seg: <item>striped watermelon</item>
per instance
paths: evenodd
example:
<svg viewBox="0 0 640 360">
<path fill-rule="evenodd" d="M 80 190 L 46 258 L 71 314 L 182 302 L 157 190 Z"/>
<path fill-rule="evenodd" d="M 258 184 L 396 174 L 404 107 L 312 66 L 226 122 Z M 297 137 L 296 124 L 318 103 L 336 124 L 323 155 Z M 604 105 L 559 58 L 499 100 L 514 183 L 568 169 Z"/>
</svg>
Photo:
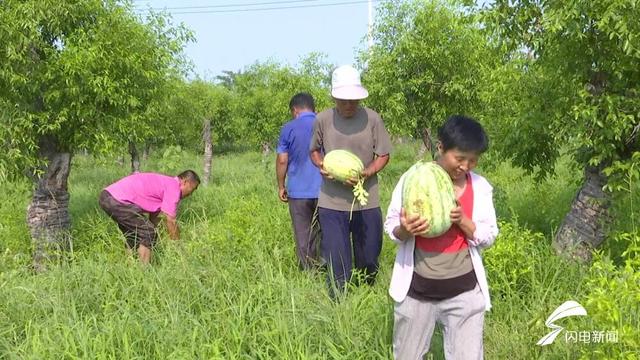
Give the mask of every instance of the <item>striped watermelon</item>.
<svg viewBox="0 0 640 360">
<path fill-rule="evenodd" d="M 326 154 L 323 161 L 323 167 L 334 179 L 343 182 L 350 178 L 359 178 L 361 171 L 365 168 L 359 157 L 352 153 L 346 150 L 337 149 Z"/>
<path fill-rule="evenodd" d="M 445 170 L 435 162 L 420 161 L 412 166 L 407 172 L 405 176 L 402 191 L 402 205 L 407 215 L 413 215 L 417 214 L 428 221 L 430 227 L 428 231 L 420 235 L 427 238 L 436 237 L 443 234 L 451 227 L 450 213 L 457 205 L 452 180 Z"/>
</svg>

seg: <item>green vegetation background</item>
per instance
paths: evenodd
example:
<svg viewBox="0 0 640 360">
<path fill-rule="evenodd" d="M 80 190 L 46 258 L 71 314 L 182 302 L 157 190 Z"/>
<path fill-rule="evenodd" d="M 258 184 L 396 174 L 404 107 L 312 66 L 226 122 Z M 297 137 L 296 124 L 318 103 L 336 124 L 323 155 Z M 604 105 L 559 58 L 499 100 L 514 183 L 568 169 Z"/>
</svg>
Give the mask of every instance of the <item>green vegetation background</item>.
<svg viewBox="0 0 640 360">
<path fill-rule="evenodd" d="M 73 217 L 73 252 L 63 265 L 45 274 L 35 275 L 30 272 L 30 241 L 23 214 L 31 193 L 27 183 L 4 183 L 0 188 L 0 359 L 390 359 L 394 305 L 386 294 L 396 249 L 385 236 L 378 281 L 374 286 L 352 287 L 343 301 L 337 304 L 328 299 L 323 275 L 298 272 L 287 207 L 277 200 L 273 157 L 249 152 L 214 156 L 213 179 L 181 204 L 180 222 L 184 239 L 177 243 L 163 237 L 152 267 L 142 268 L 135 259 L 125 257 L 122 235 L 96 204 L 100 189 L 128 173 L 129 166 L 117 164 L 115 159 L 75 156 L 70 180 L 71 210 Z M 481 171 L 495 187 L 495 199 L 501 231 L 494 247 L 484 252 L 494 308 L 486 315 L 485 346 L 486 359 L 513 359 L 638 358 L 640 285 L 637 229 L 626 220 L 634 217 L 633 202 L 638 200 L 636 184 L 617 204 L 615 228 L 606 247 L 591 265 L 577 265 L 558 258 L 551 249 L 551 236 L 566 212 L 577 189 L 580 172 L 561 161 L 556 174 L 540 182 L 489 154 L 481 160 Z M 543 322 L 556 307 L 567 300 L 576 300 L 586 307 L 589 317 L 560 320 L 559 324 L 572 331 L 618 331 L 618 343 L 566 343 L 563 333 L 552 345 L 542 348 L 534 344 L 550 331 Z M 381 175 L 383 212 L 397 178 L 416 160 L 417 145 L 407 144 L 395 147 L 390 164 Z M 201 169 L 201 158 L 174 148 L 153 154 L 142 170 L 174 173 L 186 168 Z M 438 331 L 428 358 L 442 359 L 442 338 Z"/>
</svg>

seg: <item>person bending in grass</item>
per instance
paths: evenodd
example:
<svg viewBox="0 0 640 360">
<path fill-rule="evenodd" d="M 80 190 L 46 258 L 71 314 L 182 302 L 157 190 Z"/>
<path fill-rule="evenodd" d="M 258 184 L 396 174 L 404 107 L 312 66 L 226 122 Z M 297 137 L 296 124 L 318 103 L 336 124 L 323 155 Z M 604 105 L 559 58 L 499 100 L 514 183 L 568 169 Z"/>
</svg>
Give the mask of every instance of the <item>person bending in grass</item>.
<svg viewBox="0 0 640 360">
<path fill-rule="evenodd" d="M 195 191 L 200 183 L 200 177 L 192 170 L 186 170 L 175 177 L 154 173 L 135 173 L 121 179 L 105 188 L 101 193 L 99 199 L 99 205 L 117 224 L 119 228 L 125 236 L 127 248 L 131 254 L 136 249 L 142 264 L 149 264 L 151 257 L 151 252 L 157 239 L 156 228 L 160 221 L 160 212 L 165 215 L 167 228 L 170 238 L 179 240 L 179 230 L 176 220 L 177 210 L 180 200 L 188 196 Z"/>
<path fill-rule="evenodd" d="M 434 238 L 424 238 L 418 235 L 429 229 L 428 221 L 415 215 L 410 216 L 401 208 L 403 183 L 406 173 L 400 179 L 393 192 L 385 223 L 385 230 L 398 247 L 389 292 L 395 302 L 394 309 L 393 352 L 395 359 L 421 359 L 428 352 L 436 321 L 443 326 L 445 358 L 462 360 L 483 359 L 483 336 L 484 314 L 491 307 L 486 276 L 479 250 L 492 245 L 498 233 L 492 195 L 492 187 L 483 177 L 473 172 L 480 156 L 488 147 L 488 139 L 481 125 L 471 118 L 452 115 L 438 131 L 437 163 L 450 175 L 459 205 L 449 213 L 453 226 L 444 234 Z"/>
</svg>

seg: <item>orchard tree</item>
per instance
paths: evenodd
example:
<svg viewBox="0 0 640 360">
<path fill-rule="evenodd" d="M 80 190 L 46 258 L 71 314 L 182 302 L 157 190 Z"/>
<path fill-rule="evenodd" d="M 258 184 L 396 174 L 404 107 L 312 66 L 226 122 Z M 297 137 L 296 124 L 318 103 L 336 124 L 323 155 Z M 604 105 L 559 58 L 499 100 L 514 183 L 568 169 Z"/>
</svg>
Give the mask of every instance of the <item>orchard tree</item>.
<svg viewBox="0 0 640 360">
<path fill-rule="evenodd" d="M 169 100 L 168 110 L 164 117 L 164 122 L 171 128 L 176 144 L 200 153 L 204 153 L 203 180 L 204 184 L 208 183 L 211 173 L 214 143 L 224 143 L 229 144 L 241 135 L 236 124 L 231 116 L 231 106 L 232 102 L 231 92 L 226 87 L 202 80 L 197 79 L 189 82 L 182 82 Z"/>
<path fill-rule="evenodd" d="M 79 148 L 95 152 L 110 152 L 121 146 L 124 139 L 134 140 L 150 128 L 146 108 L 166 82 L 168 75 L 175 72 L 180 62 L 182 49 L 190 34 L 180 27 L 172 27 L 165 16 L 152 14 L 145 23 L 134 15 L 129 5 L 113 0 L 54 1 L 48 0 L 5 0 L 0 2 L 0 41 L 3 47 L 0 51 L 0 108 L 4 118 L 0 131 L 4 151 L 0 153 L 0 164 L 13 177 L 27 174 L 33 179 L 35 186 L 32 199 L 27 211 L 27 220 L 34 246 L 34 266 L 37 271 L 45 270 L 48 259 L 55 259 L 70 244 L 67 182 L 72 154 Z"/>
<path fill-rule="evenodd" d="M 268 147 L 277 141 L 280 129 L 284 122 L 291 117 L 288 106 L 291 97 L 299 92 L 307 92 L 314 96 L 318 110 L 328 107 L 330 103 L 329 90 L 323 87 L 322 74 L 324 67 L 328 69 L 329 65 L 322 65 L 320 61 L 309 60 L 299 69 L 281 65 L 275 62 L 257 63 L 234 75 L 232 79 L 231 89 L 233 94 L 233 116 L 242 127 L 241 133 L 245 135 L 242 140 L 249 145 Z"/>
<path fill-rule="evenodd" d="M 331 74 L 336 66 L 328 61 L 328 58 L 326 54 L 319 52 L 313 52 L 304 56 L 300 59 L 300 63 L 296 71 L 299 76 L 303 77 L 310 86 L 319 91 L 329 91 L 331 84 Z M 319 94 L 320 107 L 321 105 L 323 110 L 325 106 L 329 106 L 329 104 L 324 102 L 328 100 L 328 96 L 324 94 L 322 95 Z"/>
<path fill-rule="evenodd" d="M 498 59 L 481 29 L 475 15 L 463 12 L 460 3 L 451 3 L 440 1 L 417 1 L 409 2 L 387 1 L 379 6 L 373 34 L 374 44 L 367 52 L 362 52 L 362 59 L 366 66 L 363 78 L 370 95 L 366 103 L 381 113 L 390 132 L 399 135 L 421 136 L 424 129 L 437 127 L 449 116 L 457 113 L 475 116 L 482 107 L 481 94 L 487 72 L 496 64 Z"/>
<path fill-rule="evenodd" d="M 626 187 L 622 180 L 624 176 L 638 179 L 640 164 L 640 95 L 640 22 L 640 8 L 635 0 L 520 1 L 496 0 L 485 14 L 487 29 L 511 52 L 507 62 L 499 68 L 503 75 L 501 85 L 512 92 L 517 106 L 503 109 L 502 115 L 494 116 L 496 126 L 502 129 L 506 146 L 501 149 L 518 164 L 531 169 L 536 165 L 545 170 L 552 169 L 557 157 L 565 150 L 584 171 L 584 179 L 567 215 L 561 224 L 554 240 L 554 246 L 560 252 L 585 260 L 590 258 L 591 251 L 605 240 L 609 221 L 612 192 Z M 499 91 L 495 91 L 491 97 L 497 103 Z"/>
</svg>

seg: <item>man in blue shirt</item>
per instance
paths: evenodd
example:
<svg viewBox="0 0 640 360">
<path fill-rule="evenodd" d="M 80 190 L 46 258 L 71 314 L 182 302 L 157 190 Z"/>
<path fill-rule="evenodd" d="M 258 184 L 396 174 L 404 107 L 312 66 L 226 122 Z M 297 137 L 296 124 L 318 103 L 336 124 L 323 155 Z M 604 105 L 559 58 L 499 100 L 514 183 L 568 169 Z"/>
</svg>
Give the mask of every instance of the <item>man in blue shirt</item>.
<svg viewBox="0 0 640 360">
<path fill-rule="evenodd" d="M 313 97 L 307 93 L 298 93 L 292 97 L 289 106 L 293 119 L 282 127 L 277 148 L 276 171 L 280 200 L 288 203 L 293 226 L 294 235 L 296 243 L 296 252 L 301 268 L 307 270 L 319 264 L 317 246 L 320 238 L 316 210 L 319 191 L 321 184 L 321 176 L 317 167 L 311 162 L 309 154 L 309 147 L 315 120 L 315 105 Z"/>
</svg>

